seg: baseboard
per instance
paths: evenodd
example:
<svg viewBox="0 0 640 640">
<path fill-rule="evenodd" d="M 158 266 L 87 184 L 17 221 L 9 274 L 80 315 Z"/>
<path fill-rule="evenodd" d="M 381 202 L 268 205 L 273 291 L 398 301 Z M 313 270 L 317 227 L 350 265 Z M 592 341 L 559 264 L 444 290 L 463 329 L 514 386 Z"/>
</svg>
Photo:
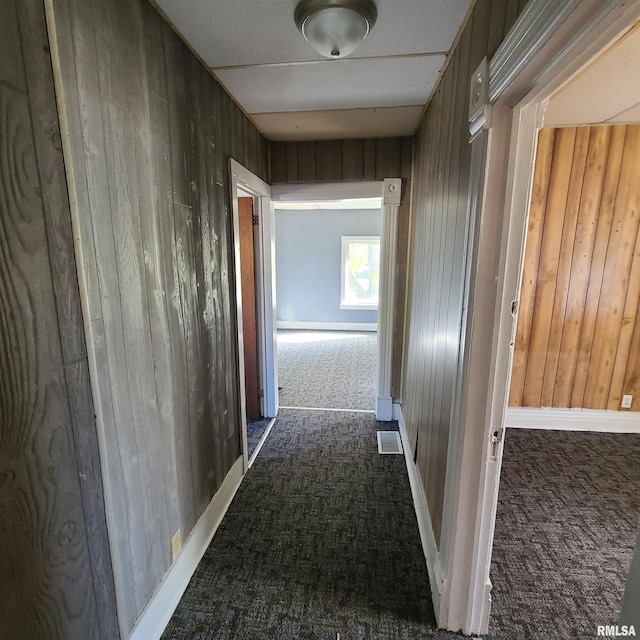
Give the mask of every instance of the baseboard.
<svg viewBox="0 0 640 640">
<path fill-rule="evenodd" d="M 393 399 L 390 397 L 384 397 L 378 396 L 376 399 L 375 411 L 377 420 L 382 421 L 390 421 L 394 419 L 393 403 Z"/>
<path fill-rule="evenodd" d="M 264 433 L 256 446 L 256 447 L 248 462 L 248 469 L 252 466 L 260 451 L 262 447 L 266 441 L 271 431 L 276 420 L 276 418 L 272 418 L 269 423 Z"/>
<path fill-rule="evenodd" d="M 340 331 L 377 331 L 377 323 L 360 323 L 338 322 L 306 322 L 278 320 L 276 325 L 278 329 L 320 330 L 329 331 L 333 330 Z"/>
<path fill-rule="evenodd" d="M 595 410 L 585 409 L 569 409 L 514 407 L 506 409 L 505 418 L 505 426 L 512 428 L 520 428 L 615 433 L 640 433 L 640 412 Z"/>
<path fill-rule="evenodd" d="M 416 515 L 417 519 L 422 546 L 426 561 L 434 609 L 437 619 L 439 616 L 441 599 L 444 581 L 444 572 L 442 567 L 428 507 L 420 478 L 411 451 L 401 405 L 393 404 L 394 418 L 398 420 L 399 427 Z"/>
<path fill-rule="evenodd" d="M 164 577 L 160 585 L 138 619 L 130 635 L 130 640 L 159 640 L 189 583 L 192 576 L 210 543 L 226 512 L 243 478 L 243 459 L 241 455 L 236 461 L 228 473 L 219 489 L 198 521 L 185 543 L 182 550 Z"/>
</svg>

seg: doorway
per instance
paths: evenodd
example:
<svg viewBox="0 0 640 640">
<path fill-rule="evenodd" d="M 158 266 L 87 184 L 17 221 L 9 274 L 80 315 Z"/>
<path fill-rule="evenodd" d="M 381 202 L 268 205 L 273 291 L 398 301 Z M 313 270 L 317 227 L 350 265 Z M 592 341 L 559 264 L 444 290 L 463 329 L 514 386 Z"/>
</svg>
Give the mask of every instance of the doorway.
<svg viewBox="0 0 640 640">
<path fill-rule="evenodd" d="M 231 158 L 230 166 L 233 227 L 235 283 L 238 355 L 238 381 L 243 459 L 246 473 L 266 437 L 278 412 L 278 387 L 275 363 L 275 308 L 274 304 L 275 274 L 273 248 L 273 230 L 270 186 Z M 248 421 L 251 427 L 250 437 L 247 429 Z"/>
<path fill-rule="evenodd" d="M 278 343 L 278 365 L 281 407 L 288 408 L 344 410 L 374 412 L 376 403 L 377 332 L 379 298 L 382 213 L 382 198 L 318 200 L 311 202 L 274 202 L 276 233 L 276 284 Z"/>
<path fill-rule="evenodd" d="M 472 218 L 476 220 L 475 259 L 470 266 L 468 292 L 473 319 L 465 339 L 469 346 L 462 363 L 460 378 L 460 425 L 448 463 L 447 482 L 451 516 L 443 526 L 443 556 L 450 579 L 443 597 L 446 604 L 440 622 L 451 629 L 462 629 L 467 633 L 487 633 L 491 603 L 491 583 L 489 575 L 502 455 L 505 410 L 507 404 L 524 247 L 538 131 L 544 126 L 544 113 L 549 97 L 570 81 L 598 55 L 629 30 L 640 17 L 640 2 L 602 4 L 594 1 L 547 3 L 541 0 L 532 0 L 490 62 L 485 61 L 471 78 L 473 88 L 469 120 L 472 137 L 472 163 L 470 197 Z"/>
<path fill-rule="evenodd" d="M 391 390 L 392 364 L 392 347 L 394 330 L 395 278 L 398 211 L 400 204 L 402 182 L 400 178 L 386 178 L 379 182 L 368 182 L 286 185 L 274 186 L 272 190 L 273 203 L 275 207 L 306 205 L 316 202 L 337 203 L 339 207 L 346 201 L 374 199 L 382 200 L 382 219 L 380 232 L 379 291 L 377 329 L 375 401 L 375 413 L 378 420 L 387 421 L 394 419 L 393 400 Z"/>
</svg>

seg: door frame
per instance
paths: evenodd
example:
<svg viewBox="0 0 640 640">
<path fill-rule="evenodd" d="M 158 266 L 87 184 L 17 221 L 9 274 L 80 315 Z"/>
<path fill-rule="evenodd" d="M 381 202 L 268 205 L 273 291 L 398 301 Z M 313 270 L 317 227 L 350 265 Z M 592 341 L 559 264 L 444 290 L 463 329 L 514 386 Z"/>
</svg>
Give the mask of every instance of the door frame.
<svg viewBox="0 0 640 640">
<path fill-rule="evenodd" d="M 491 601 L 490 568 L 504 435 L 504 414 L 507 405 L 532 182 L 538 130 L 544 125 L 544 111 L 548 98 L 640 18 L 640 0 L 530 0 L 490 63 L 485 60 L 472 76 L 469 120 L 472 148 L 472 161 L 469 198 L 471 227 L 470 250 L 465 289 L 466 331 L 462 338 L 459 374 L 456 383 L 457 412 L 448 455 L 443 529 L 440 559 L 445 569 L 438 615 L 439 626 L 469 634 L 487 633 Z"/>
<path fill-rule="evenodd" d="M 242 314 L 242 293 L 240 263 L 240 248 L 238 194 L 238 187 L 254 198 L 254 215 L 258 217 L 255 260 L 256 276 L 256 313 L 258 340 L 259 378 L 260 388 L 263 393 L 261 400 L 261 410 L 264 417 L 275 418 L 278 412 L 279 404 L 276 358 L 275 258 L 275 237 L 270 186 L 234 159 L 230 158 L 229 163 L 231 198 L 232 207 L 233 265 L 235 280 L 237 343 L 237 359 L 239 402 L 239 411 L 241 428 L 243 466 L 245 474 L 249 467 L 247 431 L 243 323 Z"/>
<path fill-rule="evenodd" d="M 390 421 L 394 419 L 392 388 L 393 338 L 394 333 L 395 279 L 398 215 L 401 200 L 402 178 L 386 178 L 381 181 L 293 184 L 273 185 L 272 190 L 272 202 L 303 202 L 332 201 L 348 199 L 382 198 L 382 219 L 380 241 L 380 261 L 376 376 L 376 401 L 375 410 L 376 418 L 381 421 Z"/>
</svg>

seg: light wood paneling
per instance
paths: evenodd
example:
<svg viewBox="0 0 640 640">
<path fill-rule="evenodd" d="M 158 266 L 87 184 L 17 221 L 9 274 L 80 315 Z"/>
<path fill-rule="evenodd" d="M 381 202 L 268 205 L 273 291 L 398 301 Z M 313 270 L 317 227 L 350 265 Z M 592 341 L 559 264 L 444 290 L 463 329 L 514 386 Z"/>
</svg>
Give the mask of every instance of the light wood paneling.
<svg viewBox="0 0 640 640">
<path fill-rule="evenodd" d="M 171 564 L 171 538 L 179 528 L 185 540 L 240 453 L 234 310 L 228 160 L 231 156 L 268 180 L 268 145 L 203 66 L 146 0 L 54 0 L 53 7 L 70 148 L 70 189 L 76 202 L 81 265 L 92 328 L 89 347 L 95 366 L 98 411 L 104 431 L 107 498 L 120 619 L 124 629 L 129 631 Z"/>
<path fill-rule="evenodd" d="M 495 51 L 514 22 L 520 9 L 517 3 L 500 0 L 479 0 L 465 29 L 418 130 L 415 143 L 413 209 L 410 233 L 409 281 L 402 392 L 403 412 L 438 543 L 441 532 L 447 458 L 452 411 L 453 389 L 458 359 L 462 314 L 463 279 L 466 260 L 468 190 L 471 150 L 469 143 L 467 108 L 470 77 L 484 56 Z"/>
<path fill-rule="evenodd" d="M 618 410 L 623 394 L 634 395 L 632 410 L 640 411 L 638 358 L 633 349 L 637 349 L 640 293 L 640 125 L 547 129 L 540 132 L 533 188 L 510 393 L 510 406 L 604 409 Z"/>
<path fill-rule="evenodd" d="M 118 637 L 114 588 L 107 535 L 96 427 L 90 386 L 69 208 L 44 11 L 41 0 L 8 0 L 0 4 L 0 39 L 3 43 L 0 68 L 0 637 L 21 640 L 79 640 Z"/>
</svg>

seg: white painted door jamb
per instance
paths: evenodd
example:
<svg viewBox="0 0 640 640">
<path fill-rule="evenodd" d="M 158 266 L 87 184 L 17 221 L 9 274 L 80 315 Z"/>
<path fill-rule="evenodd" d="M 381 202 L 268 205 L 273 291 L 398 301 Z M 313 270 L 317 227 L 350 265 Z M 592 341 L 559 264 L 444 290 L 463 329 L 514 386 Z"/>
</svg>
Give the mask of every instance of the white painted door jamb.
<svg viewBox="0 0 640 640">
<path fill-rule="evenodd" d="M 556 0 L 531 0 L 491 61 L 478 69 L 472 79 L 469 123 L 476 159 L 485 155 L 484 162 L 471 177 L 470 201 L 477 203 L 478 228 L 468 295 L 469 305 L 465 353 L 458 374 L 460 409 L 453 424 L 447 470 L 444 519 L 440 551 L 445 573 L 440 609 L 437 613 L 439 626 L 469 634 L 487 633 L 491 602 L 489 574 L 501 460 L 504 415 L 508 397 L 513 338 L 517 313 L 511 313 L 519 294 L 536 141 L 546 99 L 640 16 L 640 0 Z"/>
<path fill-rule="evenodd" d="M 393 420 L 392 372 L 394 320 L 396 257 L 398 214 L 401 198 L 401 192 L 402 182 L 400 178 L 385 178 L 384 185 L 380 263 L 379 296 L 378 327 L 378 353 L 376 407 L 376 419 L 383 421 L 389 421 Z"/>
<path fill-rule="evenodd" d="M 272 191 L 274 202 L 312 202 L 359 198 L 383 197 L 381 240 L 379 294 L 377 339 L 378 340 L 376 401 L 376 416 L 378 420 L 389 421 L 393 419 L 392 372 L 393 345 L 397 242 L 398 213 L 401 200 L 402 182 L 401 178 L 386 178 L 384 182 L 374 181 L 273 186 Z"/>
<path fill-rule="evenodd" d="M 245 474 L 249 467 L 247 433 L 244 358 L 244 349 L 241 284 L 238 197 L 238 187 L 255 197 L 258 210 L 254 212 L 258 217 L 258 251 L 256 257 L 256 292 L 260 381 L 260 386 L 263 391 L 262 408 L 265 417 L 276 417 L 278 409 L 278 390 L 276 360 L 275 274 L 274 236 L 274 227 L 270 185 L 231 158 L 229 162 L 233 228 L 233 248 L 235 281 L 238 359 L 237 365 L 238 371 L 239 407 L 244 467 Z"/>
</svg>

